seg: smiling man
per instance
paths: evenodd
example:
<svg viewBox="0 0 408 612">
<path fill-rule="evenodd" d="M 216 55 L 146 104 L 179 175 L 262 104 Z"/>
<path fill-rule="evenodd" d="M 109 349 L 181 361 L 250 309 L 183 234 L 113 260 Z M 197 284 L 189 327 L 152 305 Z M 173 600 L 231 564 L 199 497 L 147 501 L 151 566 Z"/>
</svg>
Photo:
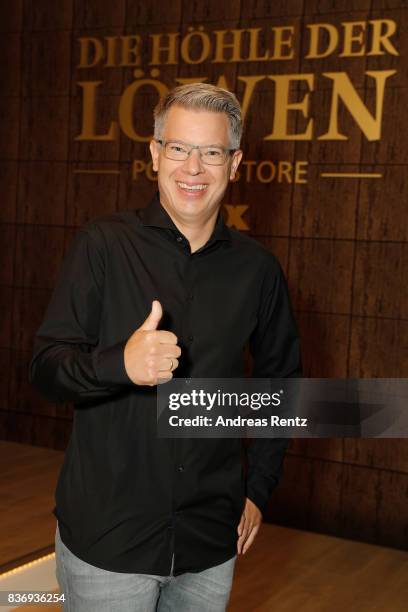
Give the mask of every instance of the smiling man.
<svg viewBox="0 0 408 612">
<path fill-rule="evenodd" d="M 41 328 L 36 333 L 34 353 L 30 366 L 30 380 L 53 402 L 74 402 L 73 429 L 56 490 L 56 555 L 58 580 L 68 602 L 65 609 L 77 612 L 222 612 L 228 603 L 236 557 L 246 552 L 255 540 L 272 489 L 277 485 L 287 440 L 257 438 L 246 451 L 240 439 L 161 439 L 156 434 L 156 385 L 172 377 L 232 378 L 244 375 L 244 351 L 248 344 L 253 357 L 253 375 L 259 377 L 297 376 L 300 366 L 298 336 L 292 316 L 285 279 L 276 258 L 257 242 L 225 226 L 220 214 L 221 200 L 240 163 L 241 111 L 235 95 L 223 89 L 198 83 L 182 86 L 169 93 L 155 109 L 155 132 L 150 148 L 160 190 L 147 207 L 123 211 L 91 221 L 78 231 L 68 251 Z"/>
</svg>

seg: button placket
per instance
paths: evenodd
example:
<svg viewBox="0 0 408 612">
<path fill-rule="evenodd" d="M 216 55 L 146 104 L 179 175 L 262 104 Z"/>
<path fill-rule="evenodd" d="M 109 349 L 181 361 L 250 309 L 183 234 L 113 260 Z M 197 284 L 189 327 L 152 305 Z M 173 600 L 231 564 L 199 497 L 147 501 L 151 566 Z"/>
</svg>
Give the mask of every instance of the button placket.
<svg viewBox="0 0 408 612">
<path fill-rule="evenodd" d="M 193 342 L 194 338 L 192 303 L 194 298 L 195 292 L 195 281 L 194 277 L 195 267 L 195 260 L 196 262 L 195 254 L 192 254 L 189 259 L 189 260 L 186 272 L 186 292 L 185 296 L 186 302 L 186 311 L 187 315 L 186 320 L 186 334 L 185 336 L 188 344 L 191 344 Z"/>
</svg>

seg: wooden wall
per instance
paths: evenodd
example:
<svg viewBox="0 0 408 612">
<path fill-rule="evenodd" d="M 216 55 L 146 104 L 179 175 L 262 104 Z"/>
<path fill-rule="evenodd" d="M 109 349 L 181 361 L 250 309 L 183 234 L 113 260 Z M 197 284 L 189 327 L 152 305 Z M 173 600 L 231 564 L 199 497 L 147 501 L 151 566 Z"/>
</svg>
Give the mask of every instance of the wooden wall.
<svg viewBox="0 0 408 612">
<path fill-rule="evenodd" d="M 1 388 L 0 429 L 3 438 L 62 450 L 66 445 L 71 427 L 71 407 L 48 405 L 28 383 L 27 374 L 34 333 L 39 326 L 66 249 L 77 227 L 88 219 L 108 211 L 143 206 L 156 185 L 143 175 L 132 180 L 132 159 L 148 159 L 145 142 L 132 142 L 124 133 L 114 142 L 79 142 L 82 102 L 77 81 L 102 80 L 95 128 L 102 134 L 116 117 L 121 94 L 134 78 L 131 68 L 78 68 L 78 37 L 178 32 L 185 37 L 189 26 L 203 26 L 206 31 L 296 25 L 295 59 L 271 64 L 236 62 L 160 66 L 160 80 L 173 87 L 177 77 L 207 77 L 211 83 L 224 74 L 230 87 L 243 97 L 242 76 L 261 74 L 315 73 L 316 81 L 309 113 L 315 118 L 316 136 L 310 141 L 263 141 L 270 129 L 273 106 L 271 82 L 261 84 L 252 99 L 246 120 L 245 155 L 248 160 L 308 161 L 308 183 L 299 184 L 240 180 L 231 186 L 226 202 L 249 206 L 244 216 L 252 235 L 277 254 L 286 272 L 302 339 L 306 375 L 314 377 L 407 377 L 408 371 L 407 237 L 408 87 L 406 58 L 408 49 L 408 12 L 405 0 L 292 0 L 287 2 L 160 0 L 59 0 L 16 1 L 0 3 L 0 166 L 1 196 L 0 219 L 1 277 L 0 384 Z M 408 548 L 408 444 L 406 440 L 294 440 L 286 461 L 283 482 L 271 500 L 270 517 L 281 524 L 402 548 Z M 366 21 L 380 18 L 393 19 L 399 26 L 393 39 L 400 56 L 338 58 L 337 54 L 315 62 L 304 58 L 305 24 L 321 22 L 340 25 L 344 21 Z M 316 140 L 327 125 L 331 94 L 322 72 L 347 71 L 364 103 L 374 112 L 375 90 L 366 70 L 397 70 L 385 89 L 382 138 L 370 143 L 346 109 L 341 107 L 340 122 L 349 139 L 339 142 Z M 149 135 L 154 97 L 148 89 L 137 97 L 135 112 L 140 130 Z M 382 173 L 382 179 L 322 179 L 321 172 L 330 170 Z M 296 112 L 289 123 L 292 130 L 303 131 L 306 122 Z M 116 169 L 118 174 L 80 174 L 78 169 Z M 140 66 L 149 79 L 148 50 Z M 302 85 L 294 85 L 295 96 L 302 96 Z"/>
</svg>

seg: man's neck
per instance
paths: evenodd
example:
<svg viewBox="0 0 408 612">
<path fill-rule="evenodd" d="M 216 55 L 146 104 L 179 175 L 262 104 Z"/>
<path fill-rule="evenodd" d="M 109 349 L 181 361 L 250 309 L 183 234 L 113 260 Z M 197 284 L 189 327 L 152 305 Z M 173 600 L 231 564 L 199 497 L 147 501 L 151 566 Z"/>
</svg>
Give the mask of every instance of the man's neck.
<svg viewBox="0 0 408 612">
<path fill-rule="evenodd" d="M 198 227 L 196 226 L 189 226 L 191 227 L 185 225 L 181 227 L 179 225 L 178 227 L 188 240 L 190 244 L 191 251 L 192 253 L 196 251 L 206 244 L 210 238 L 213 232 L 215 225 L 216 220 L 216 216 L 211 219 L 205 224 Z"/>
<path fill-rule="evenodd" d="M 192 253 L 196 251 L 206 244 L 213 232 L 218 215 L 218 209 L 210 218 L 202 222 L 197 221 L 194 223 L 190 223 L 186 221 L 176 218 L 167 211 L 169 215 L 180 232 L 188 239 Z"/>
</svg>

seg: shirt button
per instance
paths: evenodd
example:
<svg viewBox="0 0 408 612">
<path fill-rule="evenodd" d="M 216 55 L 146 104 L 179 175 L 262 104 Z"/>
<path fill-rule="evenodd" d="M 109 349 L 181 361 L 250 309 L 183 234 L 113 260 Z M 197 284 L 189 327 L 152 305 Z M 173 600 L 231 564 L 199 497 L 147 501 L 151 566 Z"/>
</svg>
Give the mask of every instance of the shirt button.
<svg viewBox="0 0 408 612">
<path fill-rule="evenodd" d="M 194 339 L 194 338 L 191 334 L 188 338 L 188 339 L 191 343 Z"/>
<path fill-rule="evenodd" d="M 178 236 L 176 240 L 177 240 L 177 242 L 181 243 L 183 240 L 182 236 Z"/>
<path fill-rule="evenodd" d="M 178 472 L 183 472 L 185 468 L 184 467 L 184 466 L 180 464 L 177 468 Z"/>
</svg>

